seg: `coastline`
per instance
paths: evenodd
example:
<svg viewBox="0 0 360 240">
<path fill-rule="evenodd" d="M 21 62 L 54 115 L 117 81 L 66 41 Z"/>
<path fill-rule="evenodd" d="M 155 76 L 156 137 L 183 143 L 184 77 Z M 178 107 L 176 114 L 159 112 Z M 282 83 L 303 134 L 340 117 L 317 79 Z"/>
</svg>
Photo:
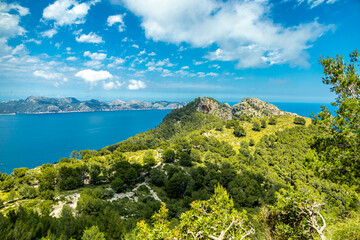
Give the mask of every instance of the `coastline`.
<svg viewBox="0 0 360 240">
<path fill-rule="evenodd" d="M 1 113 L 0 112 L 0 116 L 12 116 L 17 114 L 15 113 L 3 113 L 5 114 Z"/>
<path fill-rule="evenodd" d="M 52 114 L 57 114 L 76 113 L 84 113 L 103 112 L 108 112 L 127 111 L 141 111 L 160 110 L 170 110 L 179 109 L 177 108 L 144 108 L 142 109 L 127 109 L 111 110 L 107 110 L 89 111 L 68 111 L 50 112 L 26 112 L 20 113 L 22 112 L 14 113 L 8 113 L 4 114 L 0 113 L 0 116 L 12 116 L 21 114 L 28 115 L 33 115 Z"/>
</svg>

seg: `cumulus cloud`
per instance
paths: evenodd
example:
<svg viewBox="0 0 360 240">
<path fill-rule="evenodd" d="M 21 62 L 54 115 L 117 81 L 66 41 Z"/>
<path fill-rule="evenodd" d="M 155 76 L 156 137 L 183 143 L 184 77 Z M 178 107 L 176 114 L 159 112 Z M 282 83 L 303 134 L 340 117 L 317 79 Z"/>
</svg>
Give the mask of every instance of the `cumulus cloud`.
<svg viewBox="0 0 360 240">
<path fill-rule="evenodd" d="M 146 65 L 144 66 L 148 67 L 149 72 L 150 71 L 154 71 L 156 70 L 158 71 L 162 71 L 163 69 L 163 67 L 171 67 L 175 65 L 176 64 L 171 63 L 169 60 L 169 58 L 165 58 L 167 59 L 159 60 L 157 62 L 153 61 L 146 63 Z"/>
<path fill-rule="evenodd" d="M 295 26 L 286 27 L 280 24 L 275 24 L 271 17 L 271 5 L 270 0 L 253 1 L 183 0 L 164 1 L 160 0 L 122 0 L 125 6 L 136 15 L 140 17 L 147 38 L 157 41 L 163 41 L 176 44 L 187 43 L 194 47 L 208 47 L 214 44 L 218 46 L 217 50 L 206 55 L 209 60 L 230 61 L 237 61 L 237 66 L 241 68 L 260 67 L 269 65 L 286 63 L 303 66 L 308 64 L 306 49 L 332 26 L 322 25 L 316 21 Z"/>
<path fill-rule="evenodd" d="M 114 78 L 112 77 L 114 76 L 107 71 L 100 70 L 102 71 L 97 71 L 89 69 L 85 69 L 87 70 L 83 70 L 76 73 L 75 76 L 78 77 L 82 78 L 85 82 L 89 83 L 93 86 L 95 86 L 96 85 L 98 81 L 110 79 Z"/>
<path fill-rule="evenodd" d="M 108 82 L 103 82 L 103 86 L 102 84 L 103 89 L 109 91 L 109 90 L 118 89 L 124 84 L 122 83 L 121 83 L 118 81 L 112 81 Z"/>
<path fill-rule="evenodd" d="M 54 20 L 57 25 L 61 26 L 65 25 L 80 24 L 85 22 L 85 18 L 91 6 L 95 4 L 101 0 L 96 0 L 83 3 L 79 3 L 78 1 L 74 0 L 58 0 L 51 4 L 43 10 L 43 18 L 46 20 Z"/>
<path fill-rule="evenodd" d="M 124 18 L 126 14 L 117 14 L 119 15 L 114 15 L 110 16 L 107 18 L 107 22 L 108 26 L 118 25 L 119 31 L 119 32 L 123 32 L 125 29 L 125 27 Z"/>
<path fill-rule="evenodd" d="M 100 61 L 105 59 L 107 56 L 107 54 L 103 53 L 92 53 L 89 51 L 85 51 L 83 55 L 84 57 L 88 57 L 92 59 L 92 60 L 96 60 Z"/>
<path fill-rule="evenodd" d="M 167 77 L 175 75 L 170 71 L 171 70 L 166 69 L 165 68 L 161 74 L 162 77 Z"/>
<path fill-rule="evenodd" d="M 20 35 L 23 35 L 26 31 L 24 28 L 19 25 L 22 16 L 29 14 L 29 10 L 17 4 L 11 3 L 13 4 L 8 4 L 4 2 L 0 2 L 0 38 L 2 38 L 6 40 Z"/>
<path fill-rule="evenodd" d="M 11 11 L 12 10 L 14 10 L 18 12 L 20 16 L 24 16 L 29 14 L 30 12 L 28 8 L 23 7 L 20 5 L 16 3 L 6 4 L 8 3 L 0 2 L 0 13 L 7 13 Z"/>
<path fill-rule="evenodd" d="M 124 62 L 125 64 L 125 59 L 118 57 L 112 57 L 114 56 L 110 57 L 110 60 L 112 60 L 112 63 L 108 64 L 107 67 L 112 68 L 118 67 L 118 66 L 123 64 Z"/>
<path fill-rule="evenodd" d="M 79 36 L 76 37 L 76 41 L 78 42 L 95 43 L 104 43 L 104 41 L 103 41 L 101 36 L 99 36 L 96 34 L 92 32 L 88 33 L 90 34 L 82 34 L 79 38 Z"/>
<path fill-rule="evenodd" d="M 43 32 L 40 34 L 44 37 L 52 38 L 55 34 L 57 34 L 58 31 L 55 29 L 50 29 L 48 30 Z"/>
<path fill-rule="evenodd" d="M 71 57 L 67 57 L 66 60 L 69 61 L 75 61 L 78 59 L 74 56 L 69 56 Z"/>
<path fill-rule="evenodd" d="M 137 90 L 146 88 L 146 84 L 142 81 L 138 80 L 131 79 L 133 80 L 129 80 L 129 82 L 128 89 L 131 90 Z"/>
</svg>

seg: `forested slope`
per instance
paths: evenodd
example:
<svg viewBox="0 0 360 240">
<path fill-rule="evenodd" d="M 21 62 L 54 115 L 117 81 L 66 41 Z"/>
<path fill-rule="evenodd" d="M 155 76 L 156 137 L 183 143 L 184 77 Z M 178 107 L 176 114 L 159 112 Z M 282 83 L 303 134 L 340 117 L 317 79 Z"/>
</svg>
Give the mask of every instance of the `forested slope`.
<svg viewBox="0 0 360 240">
<path fill-rule="evenodd" d="M 338 98 L 334 105 L 339 107 L 334 117 L 326 109 L 312 120 L 288 114 L 273 115 L 261 108 L 267 104 L 249 106 L 263 115 L 229 114 L 229 106 L 221 104 L 211 98 L 199 98 L 180 109 L 173 110 L 158 127 L 119 143 L 100 150 L 74 151 L 69 158 L 64 158 L 55 164 L 46 164 L 34 169 L 16 168 L 11 175 L 0 174 L 0 239 L 7 239 L 317 239 L 360 239 L 359 162 L 359 81 L 354 65 L 359 57 L 354 51 L 351 63 L 347 64 L 340 57 L 321 60 L 325 70 L 324 83 L 333 85 Z"/>
</svg>

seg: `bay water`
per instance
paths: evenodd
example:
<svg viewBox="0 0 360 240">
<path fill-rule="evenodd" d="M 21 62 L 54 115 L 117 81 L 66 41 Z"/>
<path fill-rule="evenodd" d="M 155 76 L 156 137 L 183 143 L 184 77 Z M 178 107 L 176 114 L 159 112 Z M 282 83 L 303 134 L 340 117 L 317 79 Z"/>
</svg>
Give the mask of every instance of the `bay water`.
<svg viewBox="0 0 360 240">
<path fill-rule="evenodd" d="M 5 172 L 10 174 L 14 168 L 24 167 L 33 168 L 41 165 L 45 163 L 53 163 L 64 157 L 69 157 L 70 153 L 75 150 L 79 150 L 92 149 L 97 150 L 109 145 L 119 142 L 137 134 L 148 130 L 158 125 L 171 110 L 136 110 L 132 111 L 96 112 L 69 113 L 47 114 L 32 114 L 0 115 L 0 172 Z"/>
</svg>

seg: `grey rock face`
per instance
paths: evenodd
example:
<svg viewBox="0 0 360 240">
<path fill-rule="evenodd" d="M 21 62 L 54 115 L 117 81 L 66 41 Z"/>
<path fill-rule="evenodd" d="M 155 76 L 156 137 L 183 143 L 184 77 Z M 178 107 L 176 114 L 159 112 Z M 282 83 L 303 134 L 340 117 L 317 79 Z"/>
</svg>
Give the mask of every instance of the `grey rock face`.
<svg viewBox="0 0 360 240">
<path fill-rule="evenodd" d="M 197 100 L 199 100 L 197 106 L 196 105 L 196 110 L 203 113 L 217 116 L 225 120 L 229 120 L 232 119 L 231 107 L 227 104 L 221 104 L 217 101 L 215 99 L 204 97 L 202 97 Z"/>
<path fill-rule="evenodd" d="M 221 104 L 217 101 L 211 98 L 203 97 L 202 98 L 198 98 L 198 102 L 196 106 L 196 110 L 203 113 L 217 116 L 225 120 L 229 120 L 234 117 L 238 117 L 242 115 L 250 115 L 258 117 L 268 116 L 275 115 L 285 115 L 298 116 L 297 114 L 283 111 L 274 105 L 260 100 L 256 98 L 244 98 L 241 102 L 236 104 L 232 108 L 228 103 Z"/>
</svg>

